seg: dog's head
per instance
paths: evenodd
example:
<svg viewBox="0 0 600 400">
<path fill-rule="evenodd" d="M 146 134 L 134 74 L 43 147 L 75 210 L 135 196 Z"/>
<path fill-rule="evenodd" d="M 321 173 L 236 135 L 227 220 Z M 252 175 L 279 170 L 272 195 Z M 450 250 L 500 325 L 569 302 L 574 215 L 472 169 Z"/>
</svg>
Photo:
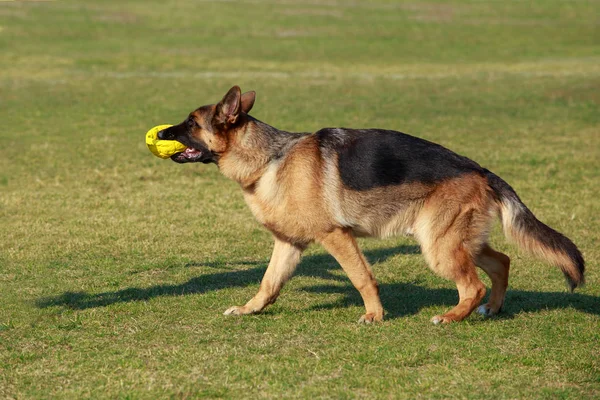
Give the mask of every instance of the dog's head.
<svg viewBox="0 0 600 400">
<path fill-rule="evenodd" d="M 203 106 L 190 113 L 188 117 L 181 123 L 158 132 L 158 138 L 162 140 L 176 140 L 187 146 L 186 150 L 171 156 L 171 160 L 181 163 L 195 162 L 210 163 L 217 163 L 220 156 L 228 150 L 231 136 L 247 122 L 246 114 L 251 110 L 255 100 L 255 92 L 253 91 L 242 94 L 239 86 L 233 86 L 218 104 Z"/>
</svg>

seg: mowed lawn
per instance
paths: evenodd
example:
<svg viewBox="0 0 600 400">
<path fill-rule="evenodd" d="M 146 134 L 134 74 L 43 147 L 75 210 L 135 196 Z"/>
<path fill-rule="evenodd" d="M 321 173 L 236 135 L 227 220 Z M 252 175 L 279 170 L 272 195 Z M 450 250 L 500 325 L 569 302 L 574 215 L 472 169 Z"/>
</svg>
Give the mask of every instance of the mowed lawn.
<svg viewBox="0 0 600 400">
<path fill-rule="evenodd" d="M 0 398 L 462 398 L 600 398 L 600 34 L 597 1 L 460 1 L 438 2 L 346 1 L 105 1 L 0 2 L 0 271 Z M 587 286 L 570 295 L 559 270 L 520 253 L 495 226 L 490 242 L 513 259 L 505 312 L 489 320 L 475 314 L 457 325 L 433 326 L 429 318 L 451 308 L 459 299 L 454 285 L 429 271 L 414 239 L 360 240 L 379 282 L 387 320 L 368 327 L 355 323 L 363 312 L 361 299 L 335 261 L 317 245 L 311 247 L 277 302 L 262 314 L 240 318 L 221 315 L 228 307 L 245 303 L 257 290 L 271 252 L 272 238 L 252 217 L 236 184 L 223 178 L 214 165 L 180 165 L 151 156 L 144 144 L 145 131 L 156 124 L 180 122 L 196 106 L 217 102 L 233 84 L 258 92 L 252 115 L 285 131 L 315 131 L 323 127 L 375 127 L 398 130 L 434 141 L 475 160 L 507 180 L 540 219 L 573 239 L 587 259 Z"/>
</svg>

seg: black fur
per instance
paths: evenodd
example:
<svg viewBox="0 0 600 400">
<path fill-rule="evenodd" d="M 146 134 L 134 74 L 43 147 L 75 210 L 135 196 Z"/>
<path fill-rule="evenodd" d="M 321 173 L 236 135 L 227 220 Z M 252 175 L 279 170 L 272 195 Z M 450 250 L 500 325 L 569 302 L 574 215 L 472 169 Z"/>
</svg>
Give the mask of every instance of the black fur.
<svg viewBox="0 0 600 400">
<path fill-rule="evenodd" d="M 183 156 L 182 153 L 177 153 L 170 157 L 172 160 L 179 163 L 197 162 L 208 163 L 215 163 L 218 161 L 218 157 L 214 153 L 209 150 L 207 145 L 203 142 L 194 138 L 190 135 L 191 129 L 190 116 L 184 121 L 177 125 L 172 126 L 161 131 L 157 135 L 158 139 L 163 140 L 176 140 L 188 147 L 190 147 L 201 151 L 201 155 L 194 159 L 190 159 Z"/>
<path fill-rule="evenodd" d="M 316 132 L 321 148 L 333 148 L 338 154 L 340 175 L 344 185 L 354 190 L 361 191 L 379 187 L 415 182 L 431 184 L 461 175 L 475 172 L 483 175 L 483 169 L 475 162 L 465 157 L 459 155 L 437 144 L 396 131 L 373 129 L 358 130 L 341 128 L 326 128 Z"/>
</svg>

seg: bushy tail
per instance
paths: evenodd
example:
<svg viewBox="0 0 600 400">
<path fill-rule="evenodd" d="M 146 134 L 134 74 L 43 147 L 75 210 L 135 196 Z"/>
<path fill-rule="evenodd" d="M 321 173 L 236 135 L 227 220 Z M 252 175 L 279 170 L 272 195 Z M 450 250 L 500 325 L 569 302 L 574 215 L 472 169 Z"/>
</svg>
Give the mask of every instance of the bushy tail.
<svg viewBox="0 0 600 400">
<path fill-rule="evenodd" d="M 541 222 L 534 215 L 523 203 L 512 187 L 498 176 L 486 170 L 487 179 L 496 196 L 496 200 L 500 208 L 503 229 L 506 236 L 516 242 L 518 246 L 560 268 L 564 274 L 571 291 L 584 284 L 584 272 L 585 268 L 583 256 L 577 247 L 570 239 Z"/>
</svg>

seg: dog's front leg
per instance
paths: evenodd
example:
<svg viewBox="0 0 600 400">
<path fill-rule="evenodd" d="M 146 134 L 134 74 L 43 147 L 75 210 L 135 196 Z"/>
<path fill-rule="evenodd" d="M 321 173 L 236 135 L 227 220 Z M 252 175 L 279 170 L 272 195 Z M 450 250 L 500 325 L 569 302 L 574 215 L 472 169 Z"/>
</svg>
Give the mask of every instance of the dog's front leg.
<svg viewBox="0 0 600 400">
<path fill-rule="evenodd" d="M 360 250 L 352 233 L 349 229 L 339 229 L 335 230 L 319 240 L 321 243 L 339 263 L 348 276 L 355 287 L 360 293 L 366 309 L 366 313 L 359 319 L 358 323 L 369 323 L 383 320 L 383 308 L 379 296 L 379 291 L 378 286 L 371 269 L 367 261 Z"/>
<path fill-rule="evenodd" d="M 244 315 L 259 312 L 264 309 L 267 305 L 274 303 L 279 294 L 280 290 L 293 273 L 300 260 L 300 257 L 304 247 L 292 244 L 275 238 L 275 243 L 271 259 L 260 286 L 258 293 L 249 301 L 243 306 L 235 306 L 228 309 L 224 312 L 224 315 Z"/>
</svg>

